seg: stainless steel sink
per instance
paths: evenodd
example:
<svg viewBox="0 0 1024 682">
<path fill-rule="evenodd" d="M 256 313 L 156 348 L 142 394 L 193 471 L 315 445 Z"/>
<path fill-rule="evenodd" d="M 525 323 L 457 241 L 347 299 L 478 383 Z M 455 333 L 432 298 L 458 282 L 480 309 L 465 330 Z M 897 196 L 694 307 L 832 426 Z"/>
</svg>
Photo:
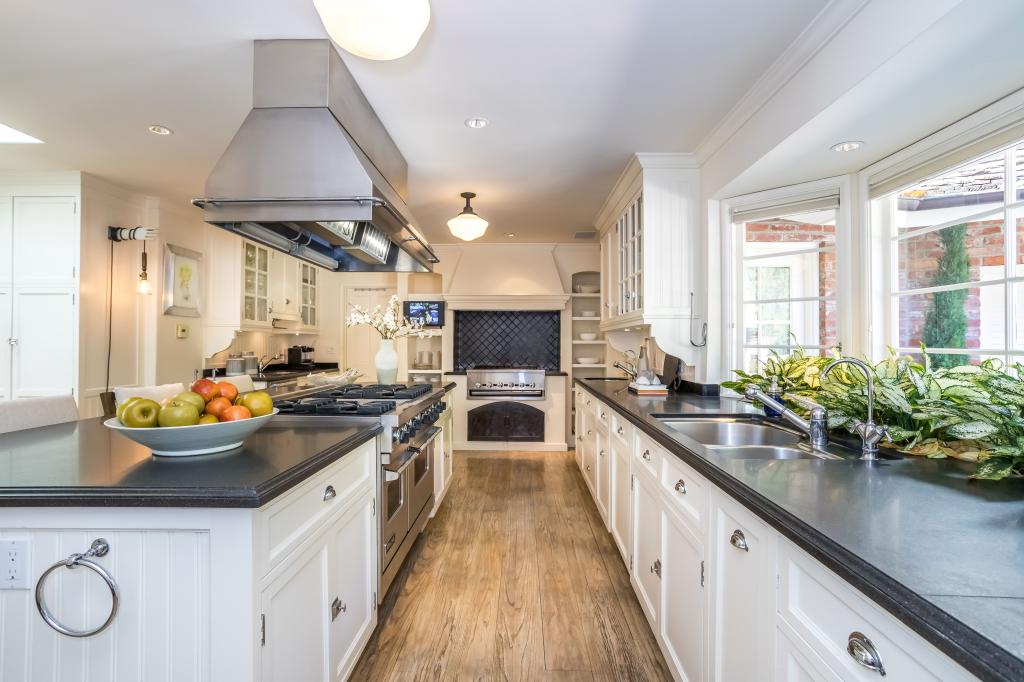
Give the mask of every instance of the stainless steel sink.
<svg viewBox="0 0 1024 682">
<path fill-rule="evenodd" d="M 664 425 L 678 434 L 707 446 L 796 446 L 801 440 L 798 434 L 758 422 L 750 420 L 722 419 L 664 419 L 660 420 Z"/>
<path fill-rule="evenodd" d="M 744 460 L 784 460 L 807 459 L 840 459 L 839 457 L 823 452 L 807 450 L 795 447 L 781 446 L 770 446 L 759 445 L 755 446 L 708 446 L 708 450 L 721 457 Z"/>
</svg>

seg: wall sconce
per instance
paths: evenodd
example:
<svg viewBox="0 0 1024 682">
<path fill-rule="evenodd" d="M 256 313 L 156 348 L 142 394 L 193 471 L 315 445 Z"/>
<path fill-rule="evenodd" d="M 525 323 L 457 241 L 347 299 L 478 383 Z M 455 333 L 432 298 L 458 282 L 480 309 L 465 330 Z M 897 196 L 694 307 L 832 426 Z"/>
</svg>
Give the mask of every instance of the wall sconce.
<svg viewBox="0 0 1024 682">
<path fill-rule="evenodd" d="M 148 278 L 148 263 L 145 240 L 156 239 L 159 233 L 157 228 L 138 227 L 132 228 L 124 228 L 108 226 L 108 237 L 112 242 L 131 241 L 142 241 L 143 245 L 141 257 L 141 264 L 136 290 L 140 295 L 149 295 L 153 293 L 152 285 Z"/>
</svg>

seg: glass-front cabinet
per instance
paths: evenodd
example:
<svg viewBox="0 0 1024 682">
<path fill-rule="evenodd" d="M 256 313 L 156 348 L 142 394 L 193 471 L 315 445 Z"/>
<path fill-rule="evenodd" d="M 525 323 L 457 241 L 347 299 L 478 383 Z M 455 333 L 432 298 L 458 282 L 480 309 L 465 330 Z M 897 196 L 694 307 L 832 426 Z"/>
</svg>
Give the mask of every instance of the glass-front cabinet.
<svg viewBox="0 0 1024 682">
<path fill-rule="evenodd" d="M 643 239 L 642 228 L 643 222 L 642 211 L 642 195 L 629 205 L 626 211 L 620 218 L 615 227 L 618 267 L 618 280 L 616 288 L 617 312 L 622 316 L 643 308 L 643 285 L 642 276 Z"/>
<path fill-rule="evenodd" d="M 269 326 L 270 255 L 269 250 L 265 247 L 246 241 L 243 245 L 243 280 L 242 323 L 247 325 L 264 326 Z"/>
<path fill-rule="evenodd" d="M 317 310 L 318 271 L 315 266 L 301 262 L 300 267 L 300 310 L 302 326 L 308 328 L 314 328 L 318 327 Z"/>
</svg>

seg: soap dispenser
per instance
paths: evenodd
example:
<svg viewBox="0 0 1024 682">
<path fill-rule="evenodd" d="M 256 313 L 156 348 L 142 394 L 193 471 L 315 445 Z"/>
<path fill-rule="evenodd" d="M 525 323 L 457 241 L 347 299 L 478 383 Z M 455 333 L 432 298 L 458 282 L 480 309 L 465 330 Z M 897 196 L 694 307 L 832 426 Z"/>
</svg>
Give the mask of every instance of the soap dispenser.
<svg viewBox="0 0 1024 682">
<path fill-rule="evenodd" d="M 779 403 L 783 403 L 783 392 L 779 385 L 777 376 L 771 376 L 771 384 L 766 392 L 768 396 L 772 398 Z M 769 417 L 780 417 L 782 413 L 766 404 L 763 406 L 765 415 Z"/>
</svg>

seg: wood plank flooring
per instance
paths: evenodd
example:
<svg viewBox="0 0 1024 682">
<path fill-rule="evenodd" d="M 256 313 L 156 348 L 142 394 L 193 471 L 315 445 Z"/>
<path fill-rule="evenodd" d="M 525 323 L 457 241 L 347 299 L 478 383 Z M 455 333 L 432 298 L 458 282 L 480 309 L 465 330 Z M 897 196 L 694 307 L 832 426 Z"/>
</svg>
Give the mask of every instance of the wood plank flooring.
<svg viewBox="0 0 1024 682">
<path fill-rule="evenodd" d="M 351 678 L 356 681 L 417 680 L 527 680 L 550 681 L 668 680 L 672 679 L 632 590 L 625 565 L 604 526 L 571 453 L 456 452 L 453 485 L 438 514 L 419 539 L 380 610 L 378 626 Z"/>
</svg>

